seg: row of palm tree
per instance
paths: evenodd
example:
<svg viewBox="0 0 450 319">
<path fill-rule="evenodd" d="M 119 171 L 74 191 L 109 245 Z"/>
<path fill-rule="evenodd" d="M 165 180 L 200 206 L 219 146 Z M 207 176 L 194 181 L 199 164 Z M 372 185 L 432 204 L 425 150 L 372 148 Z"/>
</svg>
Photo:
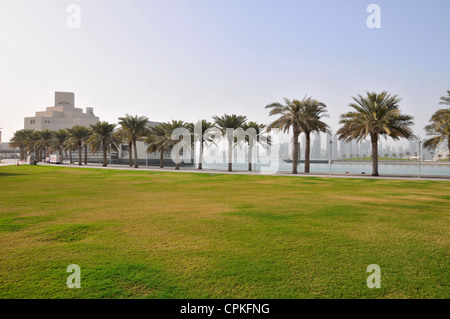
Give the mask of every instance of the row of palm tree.
<svg viewBox="0 0 450 319">
<path fill-rule="evenodd" d="M 227 153 L 228 171 L 232 171 L 232 152 L 237 143 L 237 138 L 233 133 L 235 130 L 240 128 L 245 131 L 253 129 L 255 134 L 245 136 L 245 141 L 248 145 L 248 170 L 252 171 L 252 161 L 253 148 L 256 144 L 260 144 L 266 147 L 268 142 L 262 140 L 261 136 L 265 128 L 265 124 L 259 124 L 252 121 L 247 122 L 247 116 L 231 114 L 233 115 L 223 114 L 225 115 L 213 117 L 214 122 L 210 122 L 204 119 L 194 123 L 189 123 L 181 121 L 176 121 L 166 122 L 150 128 L 150 132 L 144 142 L 148 145 L 147 153 L 160 153 L 160 167 L 164 168 L 163 154 L 174 147 L 180 141 L 172 139 L 172 133 L 178 128 L 186 128 L 194 137 L 191 141 L 198 141 L 200 145 L 199 150 L 199 159 L 197 169 L 202 169 L 204 147 L 208 144 L 215 143 L 213 136 L 205 134 L 208 130 L 214 132 L 219 133 L 225 137 L 227 141 Z M 175 169 L 179 170 L 179 159 L 175 158 Z M 197 133 L 195 128 L 197 125 L 199 129 Z M 175 156 L 178 157 L 178 152 L 175 152 Z"/>
<path fill-rule="evenodd" d="M 107 166 L 107 154 L 109 148 L 117 151 L 120 144 L 129 144 L 129 165 L 132 166 L 133 151 L 134 149 L 134 167 L 138 168 L 137 140 L 147 143 L 147 153 L 160 153 L 160 167 L 164 168 L 164 153 L 172 149 L 180 141 L 172 139 L 172 133 L 179 128 L 186 128 L 193 136 L 195 132 L 194 125 L 199 124 L 201 128 L 200 153 L 200 160 L 198 164 L 198 169 L 202 169 L 203 151 L 206 143 L 212 143 L 213 139 L 204 135 L 208 129 L 215 128 L 229 139 L 228 157 L 230 160 L 236 138 L 226 128 L 236 129 L 241 128 L 245 130 L 251 128 L 255 130 L 256 141 L 252 141 L 252 137 L 246 136 L 246 141 L 249 145 L 249 170 L 252 171 L 252 163 L 251 154 L 255 143 L 268 144 L 262 142 L 259 137 L 266 126 L 255 122 L 246 122 L 246 116 L 226 115 L 214 117 L 214 124 L 203 119 L 197 123 L 191 123 L 173 120 L 169 122 L 165 122 L 153 127 L 149 127 L 149 119 L 143 116 L 134 116 L 128 115 L 119 118 L 119 126 L 105 122 L 100 122 L 88 128 L 78 125 L 68 129 L 54 131 L 46 130 L 38 132 L 31 130 L 21 130 L 16 132 L 10 142 L 11 147 L 20 148 L 20 159 L 23 160 L 26 152 L 30 153 L 35 152 L 37 162 L 42 160 L 41 153 L 44 149 L 46 153 L 44 157 L 48 157 L 48 152 L 59 151 L 61 159 L 64 151 L 70 151 L 70 160 L 72 164 L 72 150 L 78 149 L 79 165 L 82 165 L 82 152 L 83 146 L 85 151 L 85 164 L 87 164 L 88 146 L 93 154 L 101 150 L 103 157 L 103 166 Z M 175 153 L 176 171 L 180 168 L 179 154 Z M 228 170 L 232 171 L 231 159 Z"/>
<path fill-rule="evenodd" d="M 120 144 L 129 144 L 129 165 L 132 166 L 132 150 L 134 150 L 134 167 L 138 169 L 137 140 L 145 141 L 148 153 L 160 153 L 160 167 L 164 167 L 164 153 L 172 149 L 180 140 L 172 140 L 172 134 L 176 128 L 187 128 L 196 139 L 194 125 L 201 127 L 199 170 L 202 169 L 203 148 L 206 144 L 214 142 L 212 138 L 205 136 L 206 129 L 217 129 L 227 140 L 227 153 L 228 171 L 232 171 L 232 151 L 236 144 L 236 136 L 232 133 L 238 129 L 254 129 L 256 133 L 256 140 L 247 135 L 249 170 L 252 171 L 252 149 L 257 142 L 267 147 L 260 138 L 264 130 L 278 129 L 286 134 L 292 130 L 293 156 L 292 174 L 297 174 L 298 158 L 298 140 L 301 133 L 305 133 L 305 172 L 310 173 L 310 135 L 315 132 L 331 133 L 329 127 L 322 119 L 327 116 L 326 104 L 306 95 L 302 100 L 284 98 L 284 103 L 275 102 L 266 106 L 270 115 L 279 117 L 268 126 L 254 122 L 248 122 L 246 116 L 234 115 L 213 116 L 213 123 L 203 119 L 196 124 L 173 120 L 150 128 L 148 117 L 127 115 L 118 119 L 120 127 L 116 129 L 116 124 L 100 122 L 88 128 L 77 126 L 67 130 L 34 132 L 29 130 L 17 131 L 11 141 L 11 146 L 19 148 L 22 159 L 25 151 L 31 152 L 36 150 L 40 160 L 41 150 L 63 150 L 78 148 L 79 165 L 81 165 L 82 146 L 85 146 L 85 163 L 87 163 L 87 147 L 90 146 L 93 153 L 102 149 L 103 157 L 103 166 L 107 165 L 106 155 L 109 147 L 115 151 Z M 400 100 L 397 95 L 392 95 L 385 91 L 379 94 L 372 92 L 352 98 L 353 102 L 349 104 L 350 111 L 341 115 L 340 121 L 341 127 L 337 132 L 339 139 L 348 142 L 354 140 L 359 142 L 369 137 L 372 145 L 372 176 L 378 176 L 378 142 L 381 137 L 390 137 L 395 140 L 402 138 L 411 139 L 415 137 L 411 129 L 414 117 L 401 113 L 399 106 Z M 424 142 L 424 147 L 434 149 L 447 139 L 448 147 L 450 153 L 450 90 L 447 96 L 441 97 L 440 104 L 448 106 L 434 113 L 425 129 L 428 136 L 434 136 Z M 179 169 L 178 153 L 176 152 L 176 169 Z"/>
<path fill-rule="evenodd" d="M 100 122 L 88 128 L 84 126 L 78 125 L 68 129 L 60 129 L 55 131 L 45 130 L 41 131 L 27 130 L 20 130 L 15 132 L 13 137 L 10 141 L 10 146 L 19 149 L 19 154 L 20 160 L 25 160 L 26 153 L 30 154 L 34 153 L 38 162 L 49 156 L 49 152 L 58 152 L 61 159 L 63 158 L 63 153 L 69 151 L 70 157 L 70 162 L 73 163 L 72 156 L 72 151 L 78 150 L 78 165 L 82 165 L 83 146 L 85 156 L 84 161 L 87 165 L 87 160 L 88 146 L 93 153 L 97 152 L 100 146 L 104 143 L 106 147 L 111 144 L 115 150 L 120 142 L 113 134 L 115 125 L 111 125 L 106 122 Z M 106 151 L 103 158 L 105 164 Z"/>
<path fill-rule="evenodd" d="M 378 169 L 378 142 L 381 136 L 390 137 L 395 140 L 402 138 L 411 139 L 415 137 L 411 129 L 413 117 L 402 113 L 399 108 L 400 100 L 397 95 L 392 95 L 385 91 L 379 94 L 367 91 L 366 96 L 360 95 L 353 97 L 353 102 L 349 104 L 352 110 L 341 115 L 339 124 L 343 125 L 337 132 L 339 139 L 348 142 L 354 140 L 360 142 L 370 136 L 372 150 L 372 176 L 379 176 Z M 306 97 L 302 100 L 291 100 L 285 99 L 285 104 L 275 103 L 265 106 L 270 110 L 270 116 L 278 114 L 279 118 L 270 124 L 269 128 L 278 128 L 288 133 L 292 127 L 293 133 L 293 164 L 292 173 L 297 173 L 298 137 L 300 133 L 305 133 L 305 172 L 309 172 L 309 148 L 311 132 L 329 132 L 329 127 L 320 119 L 326 115 L 326 104 Z M 441 97 L 440 104 L 448 107 L 436 111 L 430 119 L 430 124 L 425 127 L 428 136 L 434 136 L 425 141 L 424 147 L 433 150 L 447 139 L 449 155 L 450 153 L 450 91 L 447 91 L 447 96 Z"/>
</svg>

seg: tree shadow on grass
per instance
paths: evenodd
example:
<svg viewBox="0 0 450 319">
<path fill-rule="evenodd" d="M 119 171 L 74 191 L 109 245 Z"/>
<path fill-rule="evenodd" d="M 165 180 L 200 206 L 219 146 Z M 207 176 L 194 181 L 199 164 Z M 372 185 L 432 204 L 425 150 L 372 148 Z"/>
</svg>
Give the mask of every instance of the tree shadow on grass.
<svg viewBox="0 0 450 319">
<path fill-rule="evenodd" d="M 0 178 L 2 177 L 17 176 L 21 176 L 26 175 L 28 174 L 18 173 L 6 173 L 0 172 Z"/>
</svg>

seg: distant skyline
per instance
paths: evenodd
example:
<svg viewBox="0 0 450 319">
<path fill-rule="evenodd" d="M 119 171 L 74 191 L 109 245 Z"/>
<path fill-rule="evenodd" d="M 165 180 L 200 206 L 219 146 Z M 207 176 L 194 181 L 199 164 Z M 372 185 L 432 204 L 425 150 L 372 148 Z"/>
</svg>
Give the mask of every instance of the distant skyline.
<svg viewBox="0 0 450 319">
<path fill-rule="evenodd" d="M 273 120 L 263 106 L 287 97 L 300 99 L 307 95 L 324 102 L 331 118 L 325 119 L 335 133 L 338 129 L 339 115 L 347 111 L 352 96 L 370 91 L 388 91 L 402 98 L 401 111 L 414 116 L 414 133 L 425 137 L 424 128 L 432 114 L 439 108 L 439 100 L 450 88 L 450 44 L 447 39 L 450 29 L 450 0 L 421 1 L 370 1 L 358 0 L 336 1 L 195 0 L 123 1 L 5 0 L 0 3 L 0 88 L 0 125 L 3 129 L 3 142 L 7 142 L 15 131 L 23 128 L 25 118 L 52 105 L 55 91 L 75 92 L 75 107 L 94 107 L 95 113 L 102 120 L 114 122 L 126 113 L 146 116 L 152 121 L 184 120 L 191 121 L 225 113 L 245 114 L 250 120 L 267 123 Z M 367 16 L 366 8 L 371 2 L 381 7 L 381 29 L 369 29 L 366 24 Z M 67 7 L 75 3 L 81 10 L 81 28 L 69 28 Z M 388 139 L 388 144 L 397 145 Z M 407 145 L 407 140 L 398 145 Z"/>
</svg>

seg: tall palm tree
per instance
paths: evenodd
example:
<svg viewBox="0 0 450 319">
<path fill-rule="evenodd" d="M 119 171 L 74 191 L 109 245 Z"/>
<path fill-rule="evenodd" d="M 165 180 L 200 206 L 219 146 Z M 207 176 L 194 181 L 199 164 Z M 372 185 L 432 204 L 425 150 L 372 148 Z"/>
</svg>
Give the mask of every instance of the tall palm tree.
<svg viewBox="0 0 450 319">
<path fill-rule="evenodd" d="M 30 156 L 31 156 L 32 152 L 34 152 L 34 156 L 36 161 L 40 160 L 39 153 L 39 151 L 36 146 L 38 143 L 38 142 L 40 139 L 39 133 L 33 130 L 28 130 L 28 135 L 27 133 L 26 138 L 25 145 L 26 143 L 26 148 Z"/>
<path fill-rule="evenodd" d="M 116 133 L 116 137 L 119 141 L 120 140 L 121 145 L 123 143 L 128 145 L 129 161 L 129 166 L 132 167 L 133 165 L 133 152 L 132 154 L 133 146 L 133 140 L 128 130 L 124 130 L 123 128 L 120 128 L 116 130 L 115 135 Z"/>
<path fill-rule="evenodd" d="M 365 140 L 367 136 L 370 136 L 372 148 L 372 176 L 379 176 L 378 169 L 378 143 L 380 136 L 389 136 L 396 141 L 402 138 L 411 139 L 413 135 L 411 128 L 413 117 L 405 114 L 401 114 L 399 106 L 400 99 L 395 95 L 391 95 L 385 91 L 379 94 L 372 92 L 366 92 L 367 96 L 358 95 L 357 97 L 353 97 L 354 103 L 348 104 L 353 110 L 341 115 L 341 119 L 339 123 L 343 125 L 338 131 L 339 139 L 347 141 L 355 140 L 360 141 Z"/>
<path fill-rule="evenodd" d="M 70 140 L 69 141 L 69 136 L 68 137 L 65 142 L 64 150 L 66 153 L 66 158 L 67 156 L 67 149 L 69 152 L 69 163 L 72 164 L 73 164 L 72 151 L 75 151 L 73 150 L 77 149 L 77 145 L 75 144 Z M 68 136 L 69 134 L 69 132 L 68 131 Z"/>
<path fill-rule="evenodd" d="M 199 156 L 198 170 L 202 170 L 202 163 L 203 159 L 204 147 L 207 142 L 212 142 L 212 139 L 205 137 L 205 132 L 209 129 L 213 128 L 216 126 L 212 123 L 204 119 L 195 123 L 189 123 L 188 126 L 189 129 L 194 136 L 194 141 L 195 143 L 198 139 L 200 143 Z M 201 132 L 195 132 L 195 127 L 197 126 L 201 127 Z M 196 136 L 195 133 L 200 133 L 201 135 L 200 136 Z"/>
<path fill-rule="evenodd" d="M 435 150 L 440 144 L 447 140 L 447 147 L 449 154 L 449 162 L 450 160 L 450 102 L 448 102 L 449 107 L 444 109 L 440 109 L 433 114 L 430 120 L 430 124 L 425 127 L 428 136 L 434 136 L 424 142 L 424 147 L 431 150 Z M 445 103 L 440 102 L 444 105 Z"/>
<path fill-rule="evenodd" d="M 92 130 L 92 134 L 88 141 L 88 142 L 91 147 L 91 151 L 94 155 L 101 147 L 103 158 L 103 165 L 105 168 L 108 164 L 107 161 L 107 157 L 108 147 L 110 146 L 113 151 L 118 151 L 118 146 L 121 142 L 115 137 L 114 132 L 116 124 L 111 124 L 105 121 L 103 121 L 90 126 Z"/>
<path fill-rule="evenodd" d="M 41 159 L 41 154 L 44 149 L 45 152 L 44 157 L 47 158 L 48 156 L 49 148 L 50 148 L 53 136 L 53 132 L 47 129 L 45 129 L 45 130 L 37 132 L 38 136 L 38 138 L 36 141 L 36 147 L 39 151 L 38 152 L 38 161 L 42 160 Z"/>
<path fill-rule="evenodd" d="M 164 153 L 167 149 L 166 148 L 164 136 L 165 136 L 165 131 L 164 126 L 165 125 L 161 124 L 154 127 L 150 127 L 145 143 L 148 145 L 147 152 L 150 153 L 155 153 L 159 152 L 160 154 L 160 168 L 164 168 Z"/>
<path fill-rule="evenodd" d="M 25 156 L 27 145 L 27 140 L 29 139 L 29 135 L 31 135 L 33 131 L 32 130 L 28 130 L 22 129 L 22 130 L 15 131 L 13 136 L 10 140 L 9 144 L 11 148 L 18 148 L 19 150 L 19 158 L 21 161 L 25 160 Z"/>
<path fill-rule="evenodd" d="M 273 103 L 266 106 L 270 110 L 269 116 L 278 115 L 280 117 L 269 125 L 268 129 L 278 128 L 283 132 L 289 132 L 292 126 L 293 134 L 293 164 L 292 173 L 297 175 L 298 157 L 298 138 L 301 133 L 305 133 L 305 173 L 310 173 L 310 134 L 313 132 L 329 132 L 329 126 L 320 119 L 326 115 L 326 106 L 325 104 L 310 97 L 305 97 L 301 100 L 291 100 L 284 98 L 285 105 L 278 103 Z"/>
<path fill-rule="evenodd" d="M 255 122 L 251 121 L 250 122 L 244 123 L 242 126 L 243 130 L 246 131 L 251 128 L 255 130 L 256 135 L 253 137 L 246 136 L 245 140 L 248 144 L 248 170 L 252 172 L 252 161 L 253 147 L 258 143 L 264 147 L 268 146 L 266 145 L 268 144 L 261 139 L 261 135 L 264 130 L 267 126 L 264 124 L 259 124 Z"/>
<path fill-rule="evenodd" d="M 86 166 L 88 163 L 88 150 L 89 142 L 88 144 L 89 139 L 92 134 L 92 130 L 89 128 L 88 128 L 86 133 L 84 134 L 83 139 L 84 153 L 84 162 Z"/>
<path fill-rule="evenodd" d="M 67 130 L 65 129 L 60 129 L 56 131 L 55 130 L 53 138 L 52 145 L 54 149 L 59 151 L 60 159 L 61 159 L 61 163 L 63 163 L 63 152 L 65 145 L 66 147 L 66 142 L 69 135 Z"/>
<path fill-rule="evenodd" d="M 179 121 L 173 120 L 170 122 L 166 122 L 161 124 L 162 128 L 162 131 L 165 133 L 160 137 L 160 144 L 161 142 L 163 148 L 166 150 L 172 149 L 172 148 L 181 141 L 178 140 L 172 140 L 172 133 L 175 129 L 180 128 L 187 128 L 188 130 L 188 123 L 183 122 L 185 121 Z M 175 159 L 175 169 L 179 171 L 180 163 L 179 156 L 179 152 L 176 152 Z"/>
<path fill-rule="evenodd" d="M 143 116 L 137 117 L 139 116 L 132 116 L 126 113 L 126 117 L 119 117 L 119 123 L 123 130 L 127 131 L 132 140 L 133 144 L 134 152 L 135 164 L 134 168 L 138 168 L 138 158 L 136 144 L 137 140 L 146 136 L 148 132 L 148 125 L 149 121 L 147 117 Z"/>
<path fill-rule="evenodd" d="M 232 156 L 233 144 L 234 140 L 233 134 L 227 132 L 227 128 L 235 130 L 242 126 L 246 122 L 247 118 L 246 116 L 239 116 L 234 114 L 230 115 L 225 114 L 222 116 L 214 116 L 213 119 L 215 123 L 226 137 L 228 142 L 228 148 L 227 150 L 228 154 L 227 158 L 228 166 L 228 171 L 231 172 L 232 170 Z"/>
<path fill-rule="evenodd" d="M 88 128 L 84 126 L 78 125 L 68 129 L 69 136 L 68 137 L 67 143 L 72 144 L 77 146 L 78 150 L 79 161 L 78 165 L 82 166 L 82 146 L 85 141 L 89 138 L 90 133 Z"/>
</svg>

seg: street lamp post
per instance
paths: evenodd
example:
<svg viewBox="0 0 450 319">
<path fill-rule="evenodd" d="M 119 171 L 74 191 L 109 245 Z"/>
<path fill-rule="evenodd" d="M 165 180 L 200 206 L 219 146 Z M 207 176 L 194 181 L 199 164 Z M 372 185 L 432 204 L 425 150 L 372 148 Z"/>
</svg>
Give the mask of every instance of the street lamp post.
<svg viewBox="0 0 450 319">
<path fill-rule="evenodd" d="M 331 177 L 332 173 L 332 146 L 333 142 L 332 139 L 332 135 L 331 135 L 329 143 L 330 143 L 329 154 L 329 174 Z"/>
<path fill-rule="evenodd" d="M 419 152 L 418 161 L 419 159 L 418 168 L 418 177 L 420 180 L 421 174 L 421 146 L 422 142 L 420 137 L 418 138 L 419 148 Z"/>
</svg>

